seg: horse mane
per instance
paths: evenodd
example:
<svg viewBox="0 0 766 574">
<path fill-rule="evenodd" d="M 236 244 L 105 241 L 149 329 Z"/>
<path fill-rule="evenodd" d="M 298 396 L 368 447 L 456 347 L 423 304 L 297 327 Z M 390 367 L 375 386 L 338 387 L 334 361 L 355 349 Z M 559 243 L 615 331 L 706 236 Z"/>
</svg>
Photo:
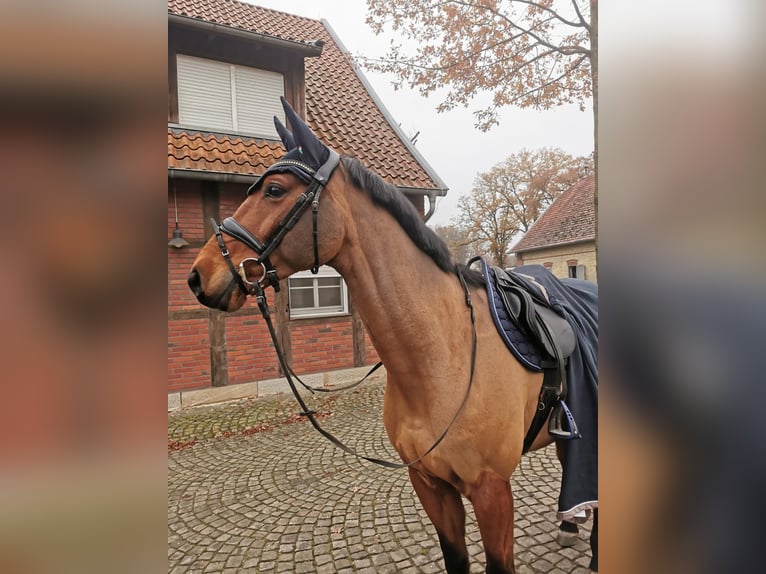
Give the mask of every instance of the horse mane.
<svg viewBox="0 0 766 574">
<path fill-rule="evenodd" d="M 439 268 L 448 273 L 454 274 L 461 273 L 469 286 L 483 287 L 485 283 L 482 275 L 478 272 L 470 269 L 465 265 L 456 263 L 447 245 L 432 229 L 427 226 L 414 206 L 396 187 L 386 182 L 377 174 L 363 165 L 361 161 L 356 158 L 344 155 L 341 160 L 353 184 L 369 194 L 374 204 L 383 208 L 391 214 L 418 248 L 429 256 Z"/>
</svg>

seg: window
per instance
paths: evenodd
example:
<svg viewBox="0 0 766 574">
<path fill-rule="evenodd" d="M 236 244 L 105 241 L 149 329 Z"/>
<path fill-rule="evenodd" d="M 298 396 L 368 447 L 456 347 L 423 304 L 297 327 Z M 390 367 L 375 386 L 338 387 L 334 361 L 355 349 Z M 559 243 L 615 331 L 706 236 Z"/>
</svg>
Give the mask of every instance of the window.
<svg viewBox="0 0 766 574">
<path fill-rule="evenodd" d="M 568 265 L 568 277 L 570 278 L 585 279 L 585 265 L 579 265 L 575 264 L 573 265 Z"/>
<path fill-rule="evenodd" d="M 178 54 L 177 62 L 179 123 L 187 126 L 218 131 L 243 133 L 273 139 L 278 138 L 273 122 L 274 114 L 284 122 L 284 113 L 278 96 L 284 95 L 284 79 L 282 74 L 223 62 L 193 57 Z"/>
<path fill-rule="evenodd" d="M 345 283 L 339 274 L 331 267 L 322 266 L 316 276 L 307 271 L 294 274 L 288 279 L 290 318 L 314 317 L 348 314 L 348 297 Z"/>
</svg>

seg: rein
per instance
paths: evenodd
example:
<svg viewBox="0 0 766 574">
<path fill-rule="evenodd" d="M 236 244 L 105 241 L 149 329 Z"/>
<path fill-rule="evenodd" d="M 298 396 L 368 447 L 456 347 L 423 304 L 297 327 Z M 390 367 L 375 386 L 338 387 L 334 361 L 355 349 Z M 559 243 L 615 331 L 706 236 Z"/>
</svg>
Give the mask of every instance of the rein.
<svg viewBox="0 0 766 574">
<path fill-rule="evenodd" d="M 464 291 L 466 304 L 470 311 L 472 331 L 472 345 L 469 383 L 462 401 L 452 418 L 442 433 L 428 449 L 414 460 L 405 463 L 393 462 L 360 454 L 320 426 L 314 415 L 315 411 L 309 409 L 297 389 L 293 377 L 310 392 L 330 392 L 352 388 L 360 384 L 381 366 L 380 361 L 358 382 L 336 389 L 319 389 L 306 385 L 290 368 L 278 341 L 271 317 L 262 281 L 266 280 L 267 285 L 279 292 L 279 279 L 276 270 L 269 260 L 269 256 L 278 246 L 286 234 L 297 222 L 311 203 L 312 209 L 314 265 L 311 270 L 315 275 L 319 268 L 317 215 L 319 197 L 330 176 L 339 162 L 339 155 L 330 149 L 330 157 L 316 172 L 308 166 L 299 162 L 289 161 L 283 162 L 300 169 L 312 177 L 312 181 L 271 234 L 264 244 L 232 217 L 225 218 L 220 225 L 211 217 L 211 221 L 218 246 L 237 285 L 244 294 L 255 296 L 260 311 L 267 326 L 281 368 L 295 398 L 303 410 L 299 414 L 306 417 L 317 431 L 340 449 L 363 460 L 388 468 L 408 468 L 420 462 L 442 442 L 466 404 L 473 384 L 477 351 L 477 336 L 474 311 L 468 287 L 461 270 L 455 269 Z M 258 258 L 245 258 L 236 268 L 223 239 L 223 232 L 241 242 L 258 254 Z M 254 282 L 248 280 L 244 264 L 250 260 L 263 268 L 263 275 Z"/>
<path fill-rule="evenodd" d="M 408 468 L 420 462 L 438 446 L 443 440 L 466 404 L 473 384 L 477 351 L 477 334 L 475 326 L 475 315 L 468 288 L 462 273 L 458 270 L 458 277 L 464 290 L 466 304 L 470 310 L 472 329 L 472 340 L 471 363 L 469 383 L 462 401 L 452 418 L 442 433 L 428 449 L 414 460 L 404 463 L 394 462 L 363 455 L 347 445 L 321 426 L 315 417 L 316 411 L 310 410 L 301 396 L 293 380 L 293 371 L 287 364 L 286 360 L 278 341 L 271 317 L 265 293 L 259 283 L 254 284 L 256 290 L 255 297 L 260 311 L 265 321 L 281 367 L 285 377 L 299 405 L 303 410 L 299 414 L 306 417 L 317 431 L 337 447 L 349 454 L 380 466 L 393 469 Z M 344 388 L 349 388 L 359 384 L 383 364 L 378 362 L 360 381 Z M 304 386 L 308 387 L 301 381 Z"/>
</svg>

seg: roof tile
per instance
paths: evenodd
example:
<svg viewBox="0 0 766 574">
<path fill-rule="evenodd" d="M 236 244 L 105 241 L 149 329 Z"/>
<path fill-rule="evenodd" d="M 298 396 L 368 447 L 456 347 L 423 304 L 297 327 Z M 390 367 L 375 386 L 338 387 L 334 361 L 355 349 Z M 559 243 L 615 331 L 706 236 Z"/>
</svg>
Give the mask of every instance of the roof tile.
<svg viewBox="0 0 766 574">
<path fill-rule="evenodd" d="M 274 10 L 258 7 L 234 0 L 168 0 L 168 13 L 203 20 L 258 33 L 286 40 L 298 42 L 306 42 L 307 38 L 300 30 L 297 20 L 301 20 L 305 22 L 317 22 L 307 18 L 291 15 L 289 19 L 285 19 L 286 14 Z"/>
<path fill-rule="evenodd" d="M 260 175 L 270 165 L 285 153 L 280 143 L 223 134 L 216 134 L 180 129 L 168 128 L 168 168 L 225 172 L 249 175 Z"/>
<path fill-rule="evenodd" d="M 288 40 L 302 42 L 325 41 L 321 56 L 305 58 L 306 90 L 306 121 L 323 142 L 342 154 L 354 155 L 389 182 L 398 186 L 425 189 L 440 189 L 437 184 L 396 133 L 355 72 L 353 63 L 335 42 L 327 28 L 319 21 L 246 4 L 233 0 L 167 0 L 169 13 L 222 24 Z M 259 175 L 284 152 L 277 142 L 223 134 L 213 134 L 168 128 L 168 167 L 193 166 L 185 169 L 219 170 Z M 257 154 L 249 159 L 248 154 Z"/>
<path fill-rule="evenodd" d="M 596 219 L 594 198 L 595 186 L 595 174 L 590 174 L 570 187 L 559 196 L 537 220 L 518 243 L 511 250 L 514 254 L 552 246 L 595 239 Z"/>
</svg>

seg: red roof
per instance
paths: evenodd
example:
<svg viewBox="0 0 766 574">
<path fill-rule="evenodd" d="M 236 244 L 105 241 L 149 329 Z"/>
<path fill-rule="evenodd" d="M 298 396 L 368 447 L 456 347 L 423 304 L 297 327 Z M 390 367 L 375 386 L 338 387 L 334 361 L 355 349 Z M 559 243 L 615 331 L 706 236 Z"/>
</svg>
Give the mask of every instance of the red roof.
<svg viewBox="0 0 766 574">
<path fill-rule="evenodd" d="M 446 189 L 443 183 L 413 147 L 404 142 L 355 71 L 354 65 L 335 40 L 329 28 L 320 21 L 254 6 L 233 0 L 168 0 L 168 13 L 238 28 L 284 40 L 306 43 L 322 40 L 325 44 L 320 57 L 305 58 L 306 106 L 306 121 L 322 141 L 340 153 L 356 156 L 385 179 L 396 186 L 430 190 Z M 216 133 L 200 132 L 168 127 L 168 167 L 176 169 L 209 170 L 258 175 L 284 153 L 281 144 L 266 140 Z M 257 157 L 247 158 L 253 152 Z"/>
<path fill-rule="evenodd" d="M 270 36 L 284 40 L 305 43 L 309 40 L 313 41 L 318 38 L 305 33 L 304 26 L 316 27 L 319 22 L 311 19 L 255 6 L 234 0 L 168 0 L 168 13 L 184 16 Z"/>
<path fill-rule="evenodd" d="M 591 240 L 595 240 L 596 218 L 594 199 L 595 183 L 595 176 L 591 174 L 570 187 L 559 196 L 537 220 L 518 243 L 512 248 L 510 252 L 518 253 L 560 245 Z"/>
<path fill-rule="evenodd" d="M 205 133 L 189 130 L 168 128 L 168 166 L 175 169 L 201 170 L 252 175 L 259 175 L 285 152 L 280 143 L 237 136 Z"/>
</svg>

